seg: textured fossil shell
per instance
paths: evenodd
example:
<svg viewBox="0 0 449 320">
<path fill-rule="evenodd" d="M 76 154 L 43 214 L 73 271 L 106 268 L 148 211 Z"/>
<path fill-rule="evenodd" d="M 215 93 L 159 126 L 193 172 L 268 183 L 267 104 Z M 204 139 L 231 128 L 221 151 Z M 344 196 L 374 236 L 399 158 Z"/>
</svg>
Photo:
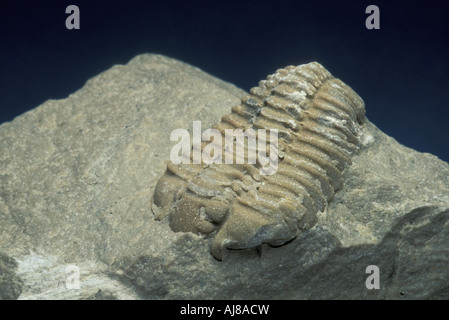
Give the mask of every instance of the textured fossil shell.
<svg viewBox="0 0 449 320">
<path fill-rule="evenodd" d="M 223 117 L 220 123 L 214 127 L 224 134 L 225 129 L 277 129 L 279 133 L 278 150 L 278 166 L 276 174 L 263 176 L 259 174 L 260 163 L 252 164 L 228 164 L 174 165 L 169 162 L 165 173 L 158 182 L 153 198 L 153 210 L 159 220 L 168 216 L 171 229 L 176 232 L 189 232 L 208 235 L 213 238 L 210 250 L 215 259 L 222 260 L 223 249 L 244 249 L 258 246 L 264 243 L 273 246 L 279 246 L 293 239 L 302 232 L 313 227 L 317 220 L 316 213 L 324 210 L 336 191 L 343 185 L 341 173 L 351 162 L 351 158 L 359 149 L 359 138 L 365 116 L 364 102 L 350 87 L 334 77 L 319 63 L 313 62 L 308 64 L 280 69 L 259 83 L 258 87 L 252 88 L 249 96 L 243 98 L 240 105 L 234 106 L 231 113 Z"/>
</svg>

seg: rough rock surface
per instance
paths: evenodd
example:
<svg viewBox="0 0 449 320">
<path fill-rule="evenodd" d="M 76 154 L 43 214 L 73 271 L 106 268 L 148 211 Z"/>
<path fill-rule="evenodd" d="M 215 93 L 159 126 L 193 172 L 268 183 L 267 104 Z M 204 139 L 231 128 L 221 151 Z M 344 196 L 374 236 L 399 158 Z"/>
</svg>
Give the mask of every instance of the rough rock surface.
<svg viewBox="0 0 449 320">
<path fill-rule="evenodd" d="M 50 100 L 0 127 L 0 299 L 259 299 L 449 299 L 449 165 L 430 154 L 420 153 L 403 146 L 368 122 L 364 134 L 364 149 L 343 174 L 345 183 L 315 226 L 287 245 L 277 248 L 264 246 L 259 250 L 228 251 L 223 262 L 216 261 L 209 253 L 209 240 L 189 233 L 173 233 L 165 222 L 154 221 L 151 209 L 151 199 L 157 179 L 163 174 L 173 142 L 169 140 L 172 129 L 192 127 L 192 120 L 202 120 L 203 130 L 217 122 L 246 92 L 183 63 L 160 55 L 139 55 L 124 66 L 116 66 L 88 81 L 83 88 L 63 100 Z M 380 289 L 367 289 L 365 282 L 368 276 L 366 269 L 371 264 L 380 268 Z M 79 272 L 79 288 L 73 286 L 74 266 Z"/>
</svg>

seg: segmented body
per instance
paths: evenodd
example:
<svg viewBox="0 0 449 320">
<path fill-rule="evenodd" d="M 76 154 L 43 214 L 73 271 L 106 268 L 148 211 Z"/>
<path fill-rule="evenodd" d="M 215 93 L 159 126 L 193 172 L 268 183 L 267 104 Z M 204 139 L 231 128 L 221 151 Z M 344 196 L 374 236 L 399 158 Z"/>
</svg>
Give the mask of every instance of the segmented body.
<svg viewBox="0 0 449 320">
<path fill-rule="evenodd" d="M 351 162 L 351 157 L 359 150 L 359 137 L 365 113 L 363 100 L 349 87 L 334 77 L 318 63 L 313 62 L 295 67 L 291 66 L 278 70 L 250 91 L 250 95 L 242 99 L 241 104 L 233 107 L 231 113 L 223 117 L 215 128 L 224 134 L 226 129 L 277 129 L 279 133 L 277 156 L 279 161 L 276 173 L 265 176 L 259 174 L 260 163 L 228 164 L 174 165 L 169 162 L 165 173 L 159 181 L 155 189 L 153 208 L 159 220 L 169 215 L 170 226 L 175 233 L 181 231 L 208 234 L 212 235 L 211 252 L 216 259 L 221 260 L 223 249 L 244 249 L 258 246 L 264 243 L 274 246 L 282 245 L 316 224 L 316 212 L 323 211 L 335 193 L 343 184 L 341 173 Z"/>
</svg>

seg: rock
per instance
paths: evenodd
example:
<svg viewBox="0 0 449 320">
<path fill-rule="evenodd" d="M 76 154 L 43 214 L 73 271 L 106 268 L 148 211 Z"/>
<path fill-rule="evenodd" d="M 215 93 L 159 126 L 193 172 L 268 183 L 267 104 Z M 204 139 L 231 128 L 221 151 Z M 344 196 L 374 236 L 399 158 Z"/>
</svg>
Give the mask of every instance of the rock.
<svg viewBox="0 0 449 320">
<path fill-rule="evenodd" d="M 15 272 L 17 267 L 17 264 L 15 260 L 0 252 L 0 300 L 10 300 L 18 298 L 22 291 L 22 283 L 21 279 L 17 276 Z"/>
<path fill-rule="evenodd" d="M 171 148 L 170 133 L 177 128 L 191 128 L 193 120 L 202 120 L 203 130 L 213 125 L 244 96 L 245 92 L 184 63 L 162 56 L 146 54 L 136 57 L 124 66 L 116 66 L 88 81 L 83 88 L 63 100 L 50 100 L 0 127 L 0 298 L 7 299 L 344 299 L 443 299 L 449 297 L 448 277 L 449 273 L 449 165 L 430 154 L 420 153 L 405 147 L 383 133 L 368 121 L 364 133 L 364 149 L 343 174 L 344 184 L 314 227 L 287 245 L 275 249 L 264 245 L 259 249 L 228 251 L 223 262 L 216 261 L 209 253 L 209 240 L 193 234 L 172 232 L 165 221 L 155 221 L 151 209 L 151 200 L 156 182 L 164 172 Z M 365 269 L 372 264 L 380 268 L 379 289 L 367 289 L 366 282 L 370 275 Z"/>
</svg>

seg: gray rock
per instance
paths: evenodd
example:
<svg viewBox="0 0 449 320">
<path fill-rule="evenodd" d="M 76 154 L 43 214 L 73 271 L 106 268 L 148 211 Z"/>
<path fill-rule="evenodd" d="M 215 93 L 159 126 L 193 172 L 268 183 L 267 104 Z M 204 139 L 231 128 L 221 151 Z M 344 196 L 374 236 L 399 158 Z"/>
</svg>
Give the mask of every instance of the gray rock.
<svg viewBox="0 0 449 320">
<path fill-rule="evenodd" d="M 22 291 L 22 283 L 21 279 L 17 276 L 15 272 L 17 267 L 17 264 L 15 260 L 0 252 L 0 300 L 10 300 L 18 298 Z"/>
<path fill-rule="evenodd" d="M 216 261 L 209 253 L 209 239 L 187 233 L 173 233 L 165 221 L 155 222 L 151 210 L 151 199 L 157 179 L 163 174 L 173 143 L 169 139 L 172 129 L 192 127 L 192 120 L 202 120 L 203 130 L 215 124 L 246 92 L 185 64 L 162 56 L 145 54 L 138 56 L 124 66 L 116 66 L 88 81 L 83 88 L 63 100 L 50 100 L 0 127 L 0 298 L 17 299 L 337 299 L 449 299 L 449 245 L 449 165 L 430 154 L 420 153 L 403 146 L 368 122 L 363 135 L 365 148 L 344 173 L 344 187 L 336 195 L 325 212 L 320 214 L 318 224 L 287 245 L 277 248 L 263 246 L 259 249 L 228 251 L 223 262 Z M 377 265 L 380 271 L 380 289 L 370 289 L 365 286 L 368 265 Z M 74 281 L 79 273 L 79 288 Z"/>
</svg>

